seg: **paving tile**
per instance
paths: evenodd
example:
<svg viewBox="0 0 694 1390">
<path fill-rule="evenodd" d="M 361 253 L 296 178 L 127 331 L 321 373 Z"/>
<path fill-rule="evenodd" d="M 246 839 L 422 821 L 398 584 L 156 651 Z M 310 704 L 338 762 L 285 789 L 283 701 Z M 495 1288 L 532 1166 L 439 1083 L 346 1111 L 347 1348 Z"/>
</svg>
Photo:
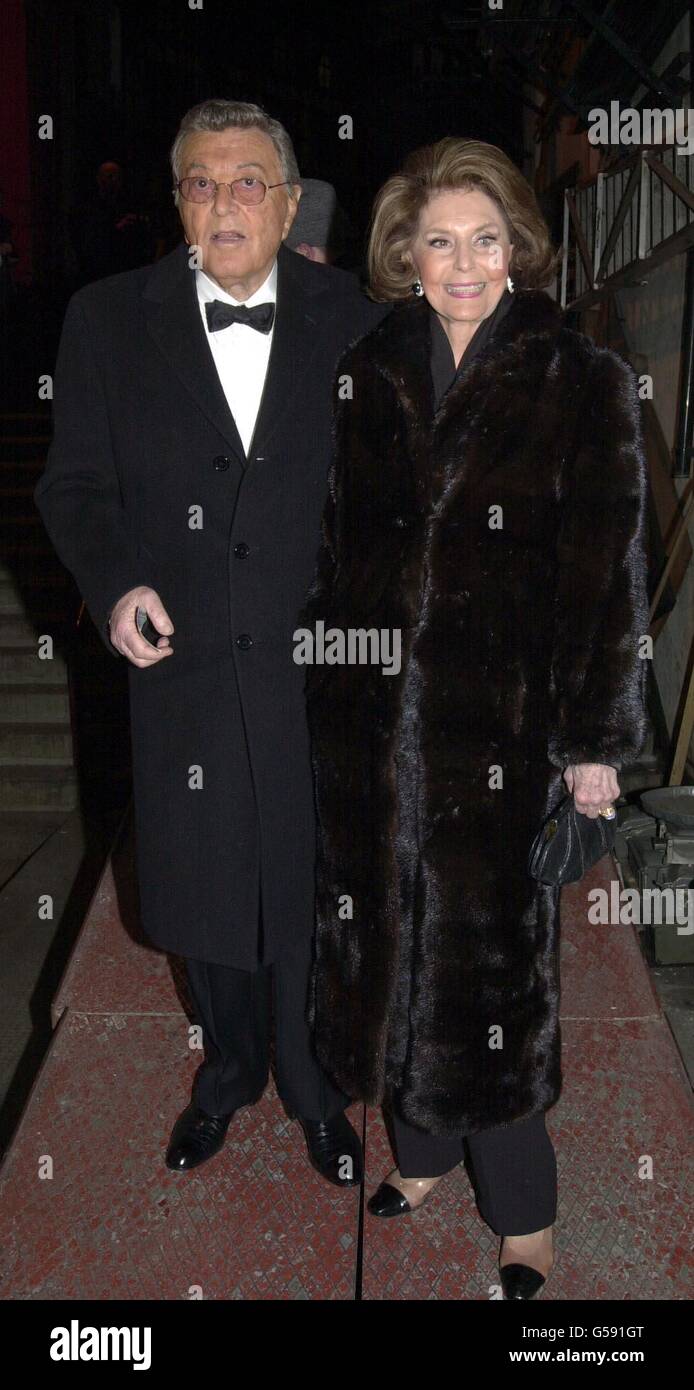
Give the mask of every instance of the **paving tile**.
<svg viewBox="0 0 694 1390">
<path fill-rule="evenodd" d="M 694 1176 L 691 1097 L 667 1026 L 663 1019 L 624 1022 L 563 1022 L 564 1087 L 558 1104 L 548 1112 L 547 1124 L 557 1155 L 559 1202 L 555 1236 L 555 1266 L 542 1297 L 563 1300 L 690 1300 L 694 1291 L 694 1260 L 691 1237 L 691 1196 Z M 498 1240 L 479 1215 L 465 1163 L 443 1178 L 424 1208 L 410 1216 L 383 1221 L 366 1214 L 363 1299 L 490 1299 L 498 1282 Z M 394 1163 L 381 1113 L 369 1109 L 366 1160 L 367 1192 L 373 1191 Z M 653 1178 L 638 1175 L 645 1156 L 652 1158 Z"/>
<path fill-rule="evenodd" d="M 162 1157 L 174 1119 L 187 1100 L 195 1066 L 187 1047 L 186 1017 L 176 1018 L 64 1015 L 0 1175 L 0 1245 L 3 1249 L 0 1297 L 15 1299 L 189 1299 L 192 1286 L 199 1286 L 206 1299 L 350 1299 L 353 1293 L 359 1191 L 342 1193 L 325 1183 L 309 1166 L 301 1127 L 287 1119 L 271 1082 L 261 1102 L 236 1113 L 223 1151 L 198 1170 L 180 1175 L 168 1171 Z M 39 1177 L 39 1164 L 45 1155 L 53 1161 L 53 1178 Z"/>
<path fill-rule="evenodd" d="M 222 1153 L 188 1176 L 169 1173 L 162 1158 L 173 1121 L 187 1100 L 199 1054 L 190 1053 L 181 964 L 138 941 L 132 843 L 126 836 L 103 876 L 54 1005 L 57 1031 L 0 1174 L 0 1297 L 14 1299 L 189 1299 L 198 1287 L 205 1298 L 224 1300 L 350 1300 L 354 1295 L 358 1250 L 358 1192 L 340 1193 L 321 1180 L 308 1164 L 302 1132 L 285 1116 L 272 1081 L 258 1105 L 237 1112 Z M 564 1089 L 547 1122 L 557 1150 L 560 1196 L 556 1236 L 557 1263 L 543 1296 L 554 1299 L 689 1299 L 694 1286 L 687 1209 L 692 1182 L 692 1104 L 686 1074 L 654 992 L 633 928 L 592 926 L 586 919 L 587 894 L 596 886 L 608 889 L 613 871 L 605 860 L 581 884 L 565 890 L 562 901 L 561 1000 Z M 365 1300 L 489 1300 L 498 1288 L 498 1239 L 480 1219 L 467 1169 L 463 1164 L 442 1180 L 426 1207 L 413 1216 L 384 1222 L 365 1214 L 363 1296 Z M 382 1115 L 370 1107 L 367 1113 L 367 1196 L 393 1165 Z M 42 1154 L 53 1159 L 53 1178 L 38 1176 Z M 360 1134 L 363 1108 L 355 1104 L 348 1113 Z M 639 1173 L 646 1157 L 652 1159 L 652 1178 Z"/>
</svg>

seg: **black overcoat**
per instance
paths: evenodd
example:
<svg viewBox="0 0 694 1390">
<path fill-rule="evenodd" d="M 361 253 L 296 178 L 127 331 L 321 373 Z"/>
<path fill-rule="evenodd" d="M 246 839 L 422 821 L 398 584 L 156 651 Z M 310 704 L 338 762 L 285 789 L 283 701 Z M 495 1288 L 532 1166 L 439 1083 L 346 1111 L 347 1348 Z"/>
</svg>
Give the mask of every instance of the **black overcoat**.
<svg viewBox="0 0 694 1390">
<path fill-rule="evenodd" d="M 257 965 L 258 899 L 262 892 L 265 961 L 274 959 L 312 934 L 315 823 L 302 668 L 293 661 L 293 633 L 314 569 L 331 454 L 332 379 L 338 355 L 386 312 L 363 297 L 354 278 L 281 247 L 278 256 L 277 317 L 263 399 L 247 462 L 205 335 L 184 243 L 154 265 L 91 284 L 73 296 L 66 315 L 55 379 L 53 444 L 34 497 L 60 557 L 73 575 L 109 651 L 106 615 L 118 598 L 140 583 L 155 587 L 174 622 L 174 655 L 145 670 L 128 664 L 141 919 L 148 937 L 161 948 L 228 966 L 252 969 Z"/>
<path fill-rule="evenodd" d="M 575 762 L 625 763 L 644 744 L 647 616 L 645 525 L 647 490 L 635 377 L 620 358 L 567 327 L 556 304 L 543 292 L 520 291 L 495 333 L 434 410 L 430 363 L 430 316 L 426 301 L 399 306 L 341 360 L 338 371 L 353 382 L 337 410 L 335 451 L 319 566 L 303 618 L 307 626 L 323 621 L 327 648 L 330 629 L 401 630 L 402 670 L 386 675 L 376 663 L 308 666 L 307 692 L 319 826 L 316 960 L 310 1009 L 320 1061 L 348 1094 L 375 1102 L 389 1096 L 409 1123 L 432 1132 L 473 1132 L 546 1109 L 557 1100 L 561 1088 L 557 889 L 536 885 L 526 870 L 529 847 L 543 819 L 566 791 L 561 770 Z"/>
</svg>

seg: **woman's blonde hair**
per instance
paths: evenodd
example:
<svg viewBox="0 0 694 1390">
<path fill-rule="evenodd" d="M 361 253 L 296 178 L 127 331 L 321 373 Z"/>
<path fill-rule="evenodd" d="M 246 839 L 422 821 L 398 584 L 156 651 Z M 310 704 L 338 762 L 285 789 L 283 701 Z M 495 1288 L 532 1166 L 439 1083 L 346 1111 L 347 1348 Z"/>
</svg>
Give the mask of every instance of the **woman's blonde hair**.
<svg viewBox="0 0 694 1390">
<path fill-rule="evenodd" d="M 556 270 L 558 257 L 552 246 L 547 227 L 530 184 L 500 148 L 483 142 L 447 136 L 435 144 L 422 147 L 408 156 L 401 171 L 389 178 L 378 193 L 374 203 L 368 249 L 369 294 L 379 302 L 412 299 L 412 285 L 415 275 L 410 248 L 417 231 L 420 215 L 430 198 L 441 191 L 480 189 L 495 202 L 505 218 L 513 248 L 510 271 L 518 288 L 540 288 L 551 280 Z"/>
</svg>

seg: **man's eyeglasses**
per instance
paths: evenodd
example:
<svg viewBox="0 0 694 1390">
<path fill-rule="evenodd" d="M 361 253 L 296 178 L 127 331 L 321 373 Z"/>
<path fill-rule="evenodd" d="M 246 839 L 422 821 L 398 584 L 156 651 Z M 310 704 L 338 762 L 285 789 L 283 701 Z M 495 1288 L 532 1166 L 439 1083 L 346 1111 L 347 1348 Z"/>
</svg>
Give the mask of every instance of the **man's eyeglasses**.
<svg viewBox="0 0 694 1390">
<path fill-rule="evenodd" d="M 183 178 L 177 184 L 174 191 L 178 190 L 186 200 L 201 204 L 210 202 L 214 199 L 218 187 L 223 186 L 231 189 L 232 195 L 238 203 L 249 205 L 259 204 L 264 200 L 267 189 L 290 184 L 288 180 L 272 185 L 267 185 L 262 181 L 252 176 L 241 177 L 229 183 L 220 183 L 205 176 Z"/>
</svg>

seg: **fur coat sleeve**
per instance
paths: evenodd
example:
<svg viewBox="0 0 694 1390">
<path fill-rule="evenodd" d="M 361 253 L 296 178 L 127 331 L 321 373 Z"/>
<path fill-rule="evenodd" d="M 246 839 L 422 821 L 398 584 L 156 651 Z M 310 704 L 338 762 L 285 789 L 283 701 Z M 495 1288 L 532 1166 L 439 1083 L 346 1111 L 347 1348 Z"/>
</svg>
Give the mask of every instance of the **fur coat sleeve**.
<svg viewBox="0 0 694 1390">
<path fill-rule="evenodd" d="M 566 482 L 557 541 L 558 572 L 552 664 L 553 713 L 548 742 L 548 758 L 557 767 L 586 762 L 620 765 L 634 760 L 642 749 L 647 727 L 645 694 L 648 663 L 644 645 L 649 623 L 644 554 L 648 483 L 641 436 L 639 400 L 633 372 L 615 353 L 605 349 L 594 353 L 583 396 L 576 450 Z"/>
</svg>

